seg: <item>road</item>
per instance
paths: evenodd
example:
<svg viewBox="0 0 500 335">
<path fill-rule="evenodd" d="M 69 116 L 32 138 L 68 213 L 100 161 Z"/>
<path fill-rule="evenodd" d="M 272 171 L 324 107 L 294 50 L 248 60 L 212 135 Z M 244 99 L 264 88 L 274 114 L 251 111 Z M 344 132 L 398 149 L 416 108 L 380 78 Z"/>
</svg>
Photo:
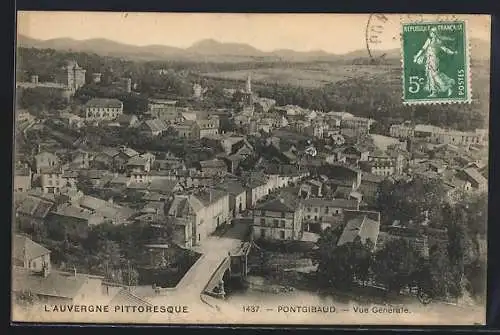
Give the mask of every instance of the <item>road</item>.
<svg viewBox="0 0 500 335">
<path fill-rule="evenodd" d="M 154 314 L 149 321 L 153 323 L 160 322 L 160 323 L 171 322 L 177 323 L 188 322 L 192 323 L 199 322 L 207 322 L 207 320 L 213 320 L 220 314 L 215 305 L 220 303 L 215 299 L 205 296 L 201 297 L 202 292 L 216 269 L 229 253 L 239 249 L 249 225 L 242 223 L 235 223 L 235 225 L 229 229 L 221 236 L 210 236 L 199 246 L 192 249 L 203 254 L 179 282 L 175 289 L 169 290 L 164 294 L 153 296 L 146 296 L 149 301 L 155 305 L 181 305 L 189 307 L 190 313 L 185 315 Z M 144 295 L 137 292 L 138 295 Z"/>
</svg>

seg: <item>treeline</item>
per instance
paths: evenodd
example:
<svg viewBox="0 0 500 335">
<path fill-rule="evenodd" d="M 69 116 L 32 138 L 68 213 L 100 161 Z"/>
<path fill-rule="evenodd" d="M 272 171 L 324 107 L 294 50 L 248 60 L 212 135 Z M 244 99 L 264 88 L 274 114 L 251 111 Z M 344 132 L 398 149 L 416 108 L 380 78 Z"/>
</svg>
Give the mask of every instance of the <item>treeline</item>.
<svg viewBox="0 0 500 335">
<path fill-rule="evenodd" d="M 450 229 L 447 243 L 436 243 L 430 247 L 428 257 L 424 257 L 407 238 L 395 238 L 385 242 L 382 247 L 374 250 L 374 242 L 368 239 L 364 244 L 358 236 L 353 242 L 337 245 L 339 239 L 342 232 L 341 228 L 333 229 L 329 228 L 322 232 L 317 244 L 318 248 L 313 260 L 318 266 L 317 274 L 320 287 L 327 289 L 349 290 L 356 286 L 382 286 L 389 292 L 400 294 L 402 289 L 416 289 L 434 298 L 448 299 L 461 297 L 467 292 L 475 298 L 480 300 L 485 298 L 486 282 L 486 263 L 481 257 L 469 257 L 467 245 L 467 239 L 463 221 L 450 222 Z"/>
<path fill-rule="evenodd" d="M 148 262 L 148 258 L 143 245 L 155 237 L 153 231 L 146 226 L 138 225 L 116 226 L 112 224 L 105 223 L 89 228 L 88 235 L 70 236 L 62 229 L 42 224 L 30 227 L 25 226 L 20 229 L 21 233 L 28 234 L 34 241 L 43 245 L 51 251 L 51 260 L 59 269 L 70 271 L 74 269 L 78 272 L 104 276 L 106 280 L 121 284 L 136 285 L 138 281 L 138 274 L 137 267 Z"/>
<path fill-rule="evenodd" d="M 388 218 L 382 222 L 381 232 L 391 234 L 393 230 L 390 226 L 393 220 L 400 220 L 400 231 L 385 242 L 378 241 L 378 249 L 372 254 L 374 240 L 363 244 L 358 238 L 354 242 L 336 246 L 342 232 L 342 227 L 323 231 L 318 242 L 318 252 L 315 259 L 318 265 L 318 277 L 323 286 L 343 289 L 352 287 L 353 283 L 370 281 L 385 287 L 390 291 L 398 292 L 404 287 L 416 287 L 435 297 L 456 298 L 467 292 L 477 298 L 484 299 L 486 276 L 486 266 L 481 245 L 486 239 L 487 194 L 464 195 L 461 200 L 453 204 L 444 201 L 445 195 L 441 181 L 424 178 L 415 178 L 409 181 L 385 182 L 380 188 L 378 200 L 382 218 Z M 428 257 L 418 251 L 411 240 L 428 235 Z M 428 228 L 420 226 L 424 220 L 428 220 Z"/>
<path fill-rule="evenodd" d="M 342 111 L 349 112 L 357 116 L 372 118 L 376 120 L 375 132 L 387 135 L 391 124 L 405 120 L 412 120 L 416 122 L 431 124 L 442 127 L 463 130 L 472 130 L 485 127 L 489 108 L 489 96 L 481 93 L 475 95 L 475 100 L 470 104 L 453 104 L 406 106 L 401 103 L 402 95 L 400 70 L 395 68 L 384 76 L 378 76 L 348 79 L 317 88 L 309 88 L 286 85 L 276 83 L 267 85 L 260 84 L 254 85 L 260 96 L 276 99 L 277 105 L 291 104 L 311 109 L 327 111 Z M 477 80 L 476 90 L 482 90 L 486 82 Z"/>
<path fill-rule="evenodd" d="M 254 90 L 261 96 L 275 99 L 278 105 L 294 104 L 306 108 L 327 111 L 346 111 L 358 116 L 373 118 L 377 121 L 374 132 L 386 134 L 391 124 L 410 119 L 422 123 L 462 130 L 471 130 L 485 127 L 489 108 L 489 80 L 486 63 L 474 62 L 472 68 L 473 103 L 469 104 L 452 104 L 405 106 L 401 102 L 402 95 L 401 72 L 398 66 L 388 67 L 389 72 L 339 81 L 319 88 L 307 88 L 277 83 L 254 83 Z M 224 107 L 227 102 L 222 95 L 222 88 L 228 83 L 234 87 L 234 81 L 208 79 L 200 77 L 202 73 L 248 69 L 249 70 L 278 67 L 304 67 L 304 64 L 276 62 L 206 63 L 167 61 L 133 61 L 81 52 L 61 52 L 50 49 L 18 48 L 17 80 L 29 80 L 29 74 L 39 74 L 39 81 L 55 81 L 54 75 L 68 60 L 75 59 L 87 72 L 87 83 L 91 82 L 92 72 L 99 72 L 103 74 L 103 86 L 109 85 L 115 79 L 124 77 L 131 78 L 133 83 L 137 84 L 136 91 L 143 97 L 183 99 L 191 96 L 193 82 L 199 82 L 208 88 L 207 96 L 213 96 L 201 106 L 216 107 L 219 103 Z M 87 93 L 110 94 L 90 87 Z M 157 70 L 166 70 L 162 75 Z"/>
</svg>

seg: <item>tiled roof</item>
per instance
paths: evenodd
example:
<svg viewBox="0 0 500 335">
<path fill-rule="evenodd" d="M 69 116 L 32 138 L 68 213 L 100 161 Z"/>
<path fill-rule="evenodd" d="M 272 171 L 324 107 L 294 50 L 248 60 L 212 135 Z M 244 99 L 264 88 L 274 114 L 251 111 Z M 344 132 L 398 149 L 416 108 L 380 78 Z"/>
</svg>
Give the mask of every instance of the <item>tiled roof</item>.
<svg viewBox="0 0 500 335">
<path fill-rule="evenodd" d="M 52 159 L 56 160 L 58 159 L 57 155 L 54 154 L 49 152 L 43 151 L 45 152 L 41 152 L 35 156 L 35 159 L 39 160 L 40 159 Z"/>
<path fill-rule="evenodd" d="M 74 170 L 67 170 L 69 171 L 64 171 L 62 177 L 65 178 L 78 178 L 79 174 L 79 172 Z"/>
<path fill-rule="evenodd" d="M 63 206 L 59 206 L 55 212 L 57 214 L 63 216 L 75 218 L 83 220 L 89 220 L 92 216 L 92 212 L 89 210 L 78 207 L 71 205 L 65 205 Z"/>
<path fill-rule="evenodd" d="M 144 121 L 144 125 L 149 128 L 152 132 L 157 132 L 166 130 L 168 127 L 162 120 L 158 119 L 152 119 Z"/>
<path fill-rule="evenodd" d="M 17 267 L 13 267 L 12 289 L 14 292 L 28 289 L 35 294 L 47 296 L 69 298 L 75 298 L 89 278 L 84 275 L 75 275 L 52 271 L 45 277 L 34 273 L 28 269 Z"/>
<path fill-rule="evenodd" d="M 144 299 L 132 293 L 127 289 L 123 288 L 112 298 L 109 304 L 112 305 L 123 305 L 144 306 L 152 306 L 151 303 Z"/>
<path fill-rule="evenodd" d="M 116 120 L 116 121 L 120 123 L 126 123 L 128 124 L 132 122 L 133 121 L 137 120 L 137 116 L 132 114 L 120 114 Z"/>
<path fill-rule="evenodd" d="M 130 158 L 136 156 L 140 154 L 135 150 L 131 148 L 125 147 L 124 147 L 120 149 L 120 152 L 124 154 Z"/>
<path fill-rule="evenodd" d="M 297 208 L 296 204 L 288 199 L 284 198 L 276 198 L 263 203 L 256 206 L 256 209 L 261 210 L 267 211 L 286 212 L 294 212 Z"/>
<path fill-rule="evenodd" d="M 83 207 L 88 208 L 92 210 L 96 210 L 104 206 L 105 206 L 109 205 L 107 204 L 109 203 L 104 200 L 86 195 L 80 199 L 79 205 Z"/>
<path fill-rule="evenodd" d="M 222 183 L 218 184 L 216 187 L 226 191 L 227 192 L 234 195 L 237 195 L 242 193 L 245 192 L 245 188 L 243 186 L 240 182 L 231 180 L 227 180 Z"/>
<path fill-rule="evenodd" d="M 135 157 L 131 157 L 126 164 L 126 165 L 143 166 L 148 164 L 147 159 L 139 156 L 133 156 Z"/>
<path fill-rule="evenodd" d="M 344 244 L 353 242 L 356 237 L 359 236 L 364 244 L 369 238 L 374 244 L 374 247 L 377 243 L 378 236 L 380 229 L 380 222 L 371 219 L 366 215 L 362 214 L 348 221 L 339 240 L 337 244 L 339 246 Z"/>
<path fill-rule="evenodd" d="M 385 177 L 377 175 L 371 173 L 367 173 L 363 172 L 362 177 L 362 182 L 365 181 L 367 182 L 378 183 L 382 182 L 385 178 Z"/>
<path fill-rule="evenodd" d="M 487 184 L 487 180 L 477 169 L 473 168 L 467 168 L 463 170 L 466 175 L 473 180 L 479 184 Z"/>
<path fill-rule="evenodd" d="M 173 192 L 174 188 L 180 184 L 177 180 L 173 180 L 162 178 L 154 178 L 151 182 L 149 186 L 149 190 L 154 191 L 156 191 L 162 193 L 169 193 Z"/>
<path fill-rule="evenodd" d="M 113 148 L 104 148 L 101 150 L 101 154 L 103 154 L 112 158 L 119 154 L 119 151 L 117 149 Z"/>
<path fill-rule="evenodd" d="M 50 253 L 50 250 L 35 242 L 25 236 L 19 235 L 15 235 L 13 242 L 13 256 L 12 254 L 14 260 L 18 260 L 24 262 L 24 260 L 32 260 L 39 257 Z"/>
<path fill-rule="evenodd" d="M 50 166 L 48 167 L 41 167 L 40 169 L 40 173 L 43 174 L 62 174 L 63 172 L 62 167 L 58 166 Z"/>
<path fill-rule="evenodd" d="M 30 168 L 27 166 L 16 166 L 15 169 L 15 176 L 30 176 Z"/>
<path fill-rule="evenodd" d="M 182 196 L 175 196 L 173 200 L 170 204 L 169 208 L 167 212 L 169 216 L 177 216 L 181 214 L 186 208 L 188 205 L 195 213 L 205 207 L 202 202 L 194 196 L 190 195 Z"/>
<path fill-rule="evenodd" d="M 19 213 L 37 218 L 45 218 L 53 206 L 53 202 L 46 201 L 39 198 L 27 195 L 24 200 L 22 200 L 16 209 Z"/>
<path fill-rule="evenodd" d="M 211 190 L 207 190 L 199 192 L 194 196 L 205 206 L 209 206 L 211 204 L 228 195 L 227 191 L 224 191 L 216 189 L 209 189 Z"/>
<path fill-rule="evenodd" d="M 226 168 L 226 164 L 222 160 L 218 159 L 214 159 L 210 160 L 200 161 L 200 165 L 202 169 L 205 168 Z"/>
<path fill-rule="evenodd" d="M 310 199 L 306 199 L 302 200 L 302 203 L 306 206 L 317 206 L 334 207 L 338 208 L 357 209 L 358 207 L 358 201 L 354 199 L 335 199 L 315 198 L 308 198 Z"/>
<path fill-rule="evenodd" d="M 81 170 L 81 172 L 80 173 L 90 179 L 100 179 L 106 176 L 110 175 L 110 172 L 106 170 L 97 170 L 91 169 L 93 170 Z"/>
<path fill-rule="evenodd" d="M 94 98 L 94 99 L 89 100 L 86 105 L 87 108 L 122 108 L 123 104 L 120 100 L 116 99 L 115 99 Z"/>
</svg>

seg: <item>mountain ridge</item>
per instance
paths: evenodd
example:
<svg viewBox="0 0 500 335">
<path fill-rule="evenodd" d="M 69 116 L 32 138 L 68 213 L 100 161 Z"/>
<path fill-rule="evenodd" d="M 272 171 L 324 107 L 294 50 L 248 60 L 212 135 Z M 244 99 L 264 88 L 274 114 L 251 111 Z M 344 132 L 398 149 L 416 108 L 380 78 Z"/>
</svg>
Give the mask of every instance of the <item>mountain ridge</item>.
<svg viewBox="0 0 500 335">
<path fill-rule="evenodd" d="M 335 61 L 344 59 L 367 58 L 369 53 L 363 49 L 340 54 L 330 53 L 323 50 L 299 51 L 288 49 L 279 49 L 271 51 L 263 51 L 246 43 L 222 42 L 212 39 L 204 39 L 196 42 L 187 48 L 183 48 L 157 44 L 141 46 L 127 44 L 103 38 L 95 38 L 83 40 L 78 40 L 70 38 L 57 38 L 46 40 L 40 40 L 19 34 L 17 38 L 17 47 L 49 48 L 59 50 L 69 50 L 77 52 L 90 52 L 102 55 L 135 58 L 144 58 L 154 60 L 172 59 L 179 60 L 206 60 L 225 61 L 229 58 L 244 60 L 292 61 Z M 482 50 L 475 58 L 489 59 L 489 46 L 487 42 L 477 39 L 471 39 L 471 50 Z M 386 58 L 398 58 L 401 52 L 396 49 L 380 51 Z M 488 54 L 484 53 L 484 46 L 488 46 Z"/>
</svg>

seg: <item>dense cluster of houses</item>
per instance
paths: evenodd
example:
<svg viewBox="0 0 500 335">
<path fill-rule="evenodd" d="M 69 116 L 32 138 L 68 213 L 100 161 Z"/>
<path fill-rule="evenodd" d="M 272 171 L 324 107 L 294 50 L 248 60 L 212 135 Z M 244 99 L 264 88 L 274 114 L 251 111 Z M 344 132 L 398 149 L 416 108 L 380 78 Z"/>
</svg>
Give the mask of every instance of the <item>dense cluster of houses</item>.
<svg viewBox="0 0 500 335">
<path fill-rule="evenodd" d="M 376 249 L 393 238 L 408 238 L 425 255 L 427 242 L 421 233 L 401 235 L 398 227 L 382 230 L 380 213 L 372 210 L 376 201 L 379 185 L 386 179 L 406 178 L 420 174 L 443 179 L 451 197 L 456 191 L 481 192 L 487 188 L 487 163 L 483 161 L 485 134 L 479 132 L 462 134 L 406 124 L 391 126 L 391 135 L 401 140 L 398 144 L 372 150 L 355 140 L 369 134 L 374 120 L 358 117 L 348 113 L 312 111 L 296 106 L 276 106 L 274 100 L 253 95 L 250 80 L 242 92 L 242 104 L 239 111 L 230 114 L 223 110 L 195 111 L 176 106 L 175 100 L 150 99 L 148 114 L 143 117 L 123 114 L 123 103 L 115 99 L 92 98 L 83 108 L 84 117 L 66 112 L 59 116 L 66 128 L 85 127 L 89 122 L 104 127 L 135 128 L 142 137 L 157 137 L 171 130 L 179 137 L 222 148 L 222 152 L 194 167 L 170 152 L 139 151 L 125 146 L 77 149 L 38 150 L 33 160 L 16 162 L 14 182 L 16 219 L 19 225 L 47 225 L 61 229 L 68 235 L 84 236 L 92 226 L 107 223 L 126 225 L 139 223 L 172 227 L 172 241 L 183 248 L 190 248 L 203 243 L 208 236 L 238 217 L 250 217 L 253 238 L 280 241 L 315 242 L 321 231 L 329 227 L 344 227 L 338 245 L 352 241 L 358 236 L 363 241 L 370 240 Z M 19 256 L 22 272 L 31 269 L 44 273 L 50 270 L 49 251 L 33 242 L 20 237 L 15 240 L 35 250 L 31 256 Z M 297 135 L 316 141 L 329 140 L 329 144 L 317 150 L 303 149 Z M 221 118 L 227 118 L 235 125 L 237 132 L 221 132 Z M 248 136 L 259 134 L 259 144 L 249 142 Z M 83 292 L 83 288 L 75 288 L 70 298 Z M 240 165 L 249 161 L 254 162 L 241 170 Z"/>
</svg>

